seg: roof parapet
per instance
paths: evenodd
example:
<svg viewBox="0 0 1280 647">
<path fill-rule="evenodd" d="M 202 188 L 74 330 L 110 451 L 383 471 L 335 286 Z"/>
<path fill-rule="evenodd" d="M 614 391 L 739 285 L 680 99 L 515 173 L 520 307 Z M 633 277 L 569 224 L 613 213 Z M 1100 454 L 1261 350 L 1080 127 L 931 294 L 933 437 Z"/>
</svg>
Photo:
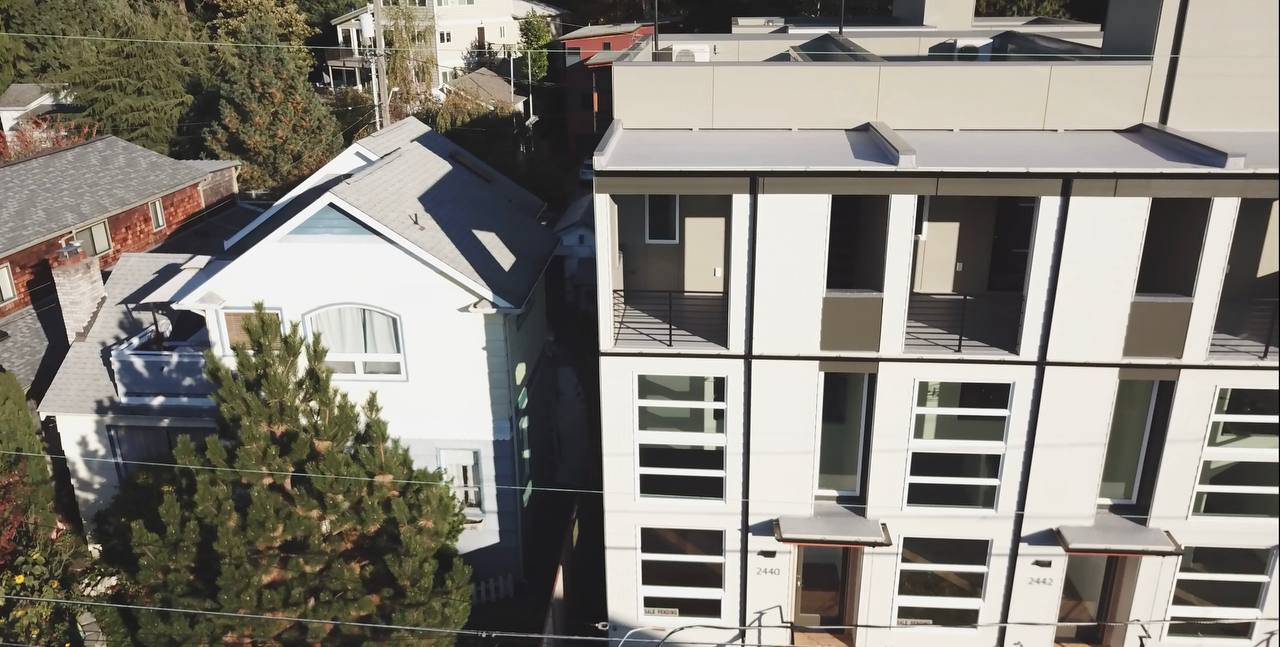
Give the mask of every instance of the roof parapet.
<svg viewBox="0 0 1280 647">
<path fill-rule="evenodd" d="M 1147 122 L 1133 128 L 1134 133 L 1147 136 L 1161 145 L 1203 160 L 1205 164 L 1228 170 L 1239 170 L 1245 168 L 1246 157 L 1245 153 L 1222 150 L 1198 140 L 1176 129 L 1162 124 Z"/>
<path fill-rule="evenodd" d="M 618 119 L 614 119 L 606 130 L 592 156 L 593 168 L 598 168 L 603 165 L 608 157 L 612 152 L 616 144 L 623 129 L 623 125 L 622 121 Z"/>
<path fill-rule="evenodd" d="M 917 154 L 915 149 L 899 134 L 882 121 L 868 122 L 868 130 L 874 137 L 878 145 L 891 157 L 898 168 L 913 169 L 917 167 Z"/>
</svg>

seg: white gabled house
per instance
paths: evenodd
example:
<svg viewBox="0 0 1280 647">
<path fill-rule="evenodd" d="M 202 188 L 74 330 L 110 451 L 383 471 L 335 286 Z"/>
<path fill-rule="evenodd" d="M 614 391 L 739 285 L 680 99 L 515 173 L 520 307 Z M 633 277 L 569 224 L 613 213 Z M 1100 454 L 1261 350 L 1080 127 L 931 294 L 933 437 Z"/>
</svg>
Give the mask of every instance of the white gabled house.
<svg viewBox="0 0 1280 647">
<path fill-rule="evenodd" d="M 417 464 L 445 471 L 470 521 L 459 544 L 475 568 L 477 579 L 519 577 L 523 490 L 530 482 L 529 405 L 546 334 L 542 277 L 557 239 L 538 222 L 542 202 L 417 120 L 408 119 L 356 143 L 227 242 L 231 259 L 151 254 L 127 255 L 106 285 L 106 300 L 83 342 L 75 344 L 41 406 L 41 416 L 55 418 L 84 518 L 105 506 L 134 461 L 167 461 L 177 429 L 213 428 L 213 415 L 199 353 L 206 349 L 231 362 L 233 344 L 244 339 L 243 320 L 259 301 L 284 322 L 300 322 L 305 333 L 320 333 L 336 383 L 358 402 L 375 391 L 392 434 L 409 448 Z"/>
</svg>

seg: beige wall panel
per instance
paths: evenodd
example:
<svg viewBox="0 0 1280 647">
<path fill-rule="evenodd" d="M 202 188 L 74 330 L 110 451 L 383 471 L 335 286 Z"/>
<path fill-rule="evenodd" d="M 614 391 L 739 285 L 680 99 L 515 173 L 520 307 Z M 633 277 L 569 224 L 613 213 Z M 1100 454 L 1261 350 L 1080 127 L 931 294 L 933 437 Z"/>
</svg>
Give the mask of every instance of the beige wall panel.
<svg viewBox="0 0 1280 647">
<path fill-rule="evenodd" d="M 1044 129 L 1123 129 L 1142 122 L 1151 67 L 1148 63 L 1132 64 L 1089 64 L 1078 64 L 1052 66 L 1048 99 L 1044 117 Z"/>
<path fill-rule="evenodd" d="M 951 128 L 1038 129 L 1043 124 L 1046 97 L 1049 83 L 1049 65 L 991 63 L 964 67 L 944 64 L 887 65 L 882 69 L 877 118 L 897 129 L 920 129 Z"/>
<path fill-rule="evenodd" d="M 629 128 L 695 127 L 712 127 L 712 67 L 708 65 L 689 65 L 644 63 L 632 65 L 615 65 L 613 69 L 615 118 L 622 121 Z"/>
<path fill-rule="evenodd" d="M 714 128 L 850 128 L 875 120 L 877 78 L 881 68 L 877 66 L 760 64 L 720 66 L 714 70 Z M 664 88 L 658 93 L 665 94 L 670 91 Z"/>
</svg>

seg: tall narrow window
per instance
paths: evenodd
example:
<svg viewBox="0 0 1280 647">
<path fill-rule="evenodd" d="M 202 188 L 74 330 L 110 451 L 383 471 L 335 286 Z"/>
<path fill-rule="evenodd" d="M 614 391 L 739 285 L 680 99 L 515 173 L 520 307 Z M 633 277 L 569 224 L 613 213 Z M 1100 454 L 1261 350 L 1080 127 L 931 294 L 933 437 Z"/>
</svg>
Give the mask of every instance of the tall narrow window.
<svg viewBox="0 0 1280 647">
<path fill-rule="evenodd" d="M 1196 487 L 1192 513 L 1196 515 L 1210 515 L 1256 517 L 1280 517 L 1280 467 L 1277 460 L 1280 435 L 1280 391 L 1257 389 L 1220 388 L 1218 392 Z"/>
<path fill-rule="evenodd" d="M 15 299 L 17 295 L 15 282 L 10 264 L 0 265 L 0 303 L 5 303 Z"/>
<path fill-rule="evenodd" d="M 723 530 L 671 528 L 640 528 L 640 584 L 643 612 L 645 616 L 670 617 L 721 618 L 725 587 L 724 582 L 725 555 Z"/>
<path fill-rule="evenodd" d="M 440 466 L 445 477 L 449 482 L 454 495 L 464 509 L 464 515 L 470 520 L 475 520 L 483 515 L 479 460 L 479 452 L 471 450 L 441 449 L 440 454 Z"/>
<path fill-rule="evenodd" d="M 818 494 L 857 496 L 860 490 L 863 441 L 868 397 L 868 376 L 864 374 L 828 372 L 822 374 L 821 419 L 818 459 Z"/>
<path fill-rule="evenodd" d="M 646 242 L 653 244 L 679 244 L 679 203 L 678 196 L 672 195 L 648 195 L 646 201 Z"/>
<path fill-rule="evenodd" d="M 1121 380 L 1118 387 L 1107 444 L 1102 480 L 1099 492 L 1099 501 L 1103 503 L 1132 503 L 1136 501 L 1148 443 L 1155 404 L 1158 381 Z"/>
<path fill-rule="evenodd" d="M 969 383 L 919 382 L 917 388 L 913 435 L 910 441 L 906 503 L 910 506 L 938 506 L 994 509 L 996 505 L 1005 443 L 1011 385 L 1002 383 Z"/>
<path fill-rule="evenodd" d="M 162 202 L 159 200 L 155 200 L 148 203 L 148 209 L 153 230 L 159 230 L 165 227 L 166 221 Z"/>
<path fill-rule="evenodd" d="M 903 626 L 965 626 L 977 623 L 983 600 L 985 581 L 988 568 L 989 542 L 984 540 L 937 538 L 903 538 L 896 602 L 896 624 Z"/>
<path fill-rule="evenodd" d="M 1263 600 L 1269 580 L 1273 550 L 1264 548 L 1187 547 L 1183 555 L 1169 611 L 1171 623 L 1167 629 L 1170 637 L 1223 638 L 1251 638 L 1257 621 L 1262 617 Z M 1197 623 L 1196 620 L 1212 620 L 1206 623 Z"/>
<path fill-rule="evenodd" d="M 637 379 L 637 422 L 638 492 L 641 497 L 665 497 L 695 499 L 724 499 L 726 441 L 725 428 L 725 377 L 641 375 Z"/>
<path fill-rule="evenodd" d="M 340 306 L 322 310 L 309 316 L 308 321 L 311 332 L 320 334 L 322 342 L 329 351 L 325 364 L 336 373 L 350 375 L 379 376 L 402 375 L 404 371 L 399 322 L 395 316 L 382 312 L 357 306 Z"/>
</svg>

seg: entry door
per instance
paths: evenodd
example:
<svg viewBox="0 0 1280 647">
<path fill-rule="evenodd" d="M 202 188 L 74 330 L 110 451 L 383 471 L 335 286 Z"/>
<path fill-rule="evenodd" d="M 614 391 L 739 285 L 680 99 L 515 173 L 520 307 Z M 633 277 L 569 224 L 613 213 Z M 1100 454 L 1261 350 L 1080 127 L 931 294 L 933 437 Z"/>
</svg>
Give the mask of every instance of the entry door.
<svg viewBox="0 0 1280 647">
<path fill-rule="evenodd" d="M 476 42 L 483 48 L 487 48 L 487 43 L 485 27 L 479 26 L 477 29 L 477 37 Z"/>
<path fill-rule="evenodd" d="M 1069 555 L 1060 606 L 1059 621 L 1063 623 L 1089 623 L 1075 626 L 1060 626 L 1056 632 L 1056 644 L 1062 647 L 1109 647 L 1123 642 L 1124 631 L 1117 632 L 1107 623 L 1116 622 L 1119 597 L 1125 594 L 1125 557 L 1098 555 Z"/>
<path fill-rule="evenodd" d="M 795 623 L 802 626 L 839 625 L 853 625 L 854 594 L 852 585 L 856 580 L 857 553 L 851 548 L 819 546 L 800 546 L 797 564 L 797 587 L 795 599 Z M 803 642 L 811 644 L 838 644 L 851 645 L 852 630 L 823 630 L 816 632 L 834 638 L 835 642 L 814 640 L 813 635 Z M 803 640 L 798 638 L 797 645 Z"/>
</svg>

